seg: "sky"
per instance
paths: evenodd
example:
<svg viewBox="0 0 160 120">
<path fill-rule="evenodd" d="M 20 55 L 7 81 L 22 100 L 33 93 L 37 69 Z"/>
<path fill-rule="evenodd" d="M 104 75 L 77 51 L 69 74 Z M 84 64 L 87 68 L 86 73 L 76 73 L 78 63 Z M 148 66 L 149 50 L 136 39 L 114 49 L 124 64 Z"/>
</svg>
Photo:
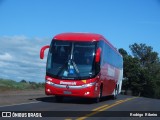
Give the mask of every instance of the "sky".
<svg viewBox="0 0 160 120">
<path fill-rule="evenodd" d="M 160 53 L 160 0 L 0 0 L 0 78 L 11 79 L 18 81 L 20 81 L 23 79 L 29 81 L 44 82 L 45 72 L 45 66 L 47 54 L 47 50 L 45 53 L 45 59 L 40 61 L 39 56 L 39 51 L 42 46 L 50 44 L 51 40 L 56 34 L 66 32 L 86 32 L 102 34 L 106 38 L 117 48 L 122 48 L 126 50 L 131 55 L 131 52 L 128 46 L 135 43 L 144 43 L 149 46 L 153 47 L 153 51 Z"/>
</svg>

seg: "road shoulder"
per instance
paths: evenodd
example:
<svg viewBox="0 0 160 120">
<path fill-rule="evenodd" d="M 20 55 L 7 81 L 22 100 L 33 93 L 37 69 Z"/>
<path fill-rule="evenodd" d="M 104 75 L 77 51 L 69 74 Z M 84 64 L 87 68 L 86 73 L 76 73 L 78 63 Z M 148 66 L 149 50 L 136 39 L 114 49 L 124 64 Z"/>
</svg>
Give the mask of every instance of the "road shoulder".
<svg viewBox="0 0 160 120">
<path fill-rule="evenodd" d="M 18 90 L 16 91 L 4 91 L 2 92 L 1 90 L 0 95 L 0 106 L 9 105 L 23 103 L 31 102 L 35 102 L 36 100 L 36 98 L 45 97 L 46 97 L 45 92 L 44 94 L 44 90 L 20 90 L 22 91 Z"/>
</svg>

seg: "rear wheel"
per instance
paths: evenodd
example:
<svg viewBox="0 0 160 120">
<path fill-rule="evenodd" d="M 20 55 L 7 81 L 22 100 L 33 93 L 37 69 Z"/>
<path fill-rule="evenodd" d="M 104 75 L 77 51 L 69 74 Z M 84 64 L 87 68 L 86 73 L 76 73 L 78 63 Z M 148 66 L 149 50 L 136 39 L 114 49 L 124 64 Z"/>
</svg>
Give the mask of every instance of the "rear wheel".
<svg viewBox="0 0 160 120">
<path fill-rule="evenodd" d="M 117 99 L 118 91 L 117 86 L 114 90 L 114 94 L 112 96 L 113 99 Z"/>
</svg>

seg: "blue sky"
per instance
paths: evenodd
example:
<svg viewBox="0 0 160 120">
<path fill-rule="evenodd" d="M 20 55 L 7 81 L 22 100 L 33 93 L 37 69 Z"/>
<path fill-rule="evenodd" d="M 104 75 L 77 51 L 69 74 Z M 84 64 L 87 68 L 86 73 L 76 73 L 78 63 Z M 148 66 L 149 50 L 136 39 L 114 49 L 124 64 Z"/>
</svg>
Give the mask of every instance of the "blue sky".
<svg viewBox="0 0 160 120">
<path fill-rule="evenodd" d="M 45 65 L 45 61 L 39 60 L 39 50 L 41 46 L 45 45 L 50 43 L 52 37 L 58 33 L 67 32 L 89 32 L 102 34 L 104 36 L 117 48 L 123 48 L 131 54 L 128 46 L 134 43 L 144 43 L 150 46 L 152 46 L 154 51 L 160 53 L 159 42 L 160 44 L 160 0 L 0 0 L 0 66 L 0 78 L 10 78 L 14 79 L 18 81 L 22 79 L 33 81 L 37 81 L 44 82 Z"/>
</svg>

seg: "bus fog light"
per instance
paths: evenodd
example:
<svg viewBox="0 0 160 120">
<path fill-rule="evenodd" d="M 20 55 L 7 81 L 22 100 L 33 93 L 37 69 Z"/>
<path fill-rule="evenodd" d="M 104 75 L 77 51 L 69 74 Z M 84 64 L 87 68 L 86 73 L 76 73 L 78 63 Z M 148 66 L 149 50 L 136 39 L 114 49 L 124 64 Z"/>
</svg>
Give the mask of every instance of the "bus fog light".
<svg viewBox="0 0 160 120">
<path fill-rule="evenodd" d="M 47 89 L 47 92 L 51 92 L 51 90 L 49 89 Z"/>
<path fill-rule="evenodd" d="M 85 92 L 85 95 L 89 95 L 91 93 L 89 92 Z"/>
</svg>

